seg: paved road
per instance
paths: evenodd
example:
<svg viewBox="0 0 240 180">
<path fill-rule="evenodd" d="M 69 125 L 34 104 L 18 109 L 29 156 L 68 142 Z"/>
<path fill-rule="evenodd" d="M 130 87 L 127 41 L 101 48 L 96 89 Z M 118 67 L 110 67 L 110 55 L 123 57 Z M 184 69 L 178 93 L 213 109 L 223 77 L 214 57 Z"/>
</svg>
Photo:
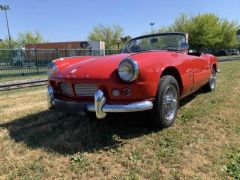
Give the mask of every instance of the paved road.
<svg viewBox="0 0 240 180">
<path fill-rule="evenodd" d="M 236 60 L 240 60 L 240 55 L 237 55 L 233 56 L 227 56 L 217 57 L 219 62 L 230 61 Z"/>
</svg>

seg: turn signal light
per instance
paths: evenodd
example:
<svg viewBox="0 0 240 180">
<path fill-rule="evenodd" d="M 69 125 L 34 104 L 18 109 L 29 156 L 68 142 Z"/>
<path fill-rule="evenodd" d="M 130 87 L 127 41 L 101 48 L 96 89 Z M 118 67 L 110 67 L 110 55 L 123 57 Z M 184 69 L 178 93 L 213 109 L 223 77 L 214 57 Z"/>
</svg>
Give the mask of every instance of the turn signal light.
<svg viewBox="0 0 240 180">
<path fill-rule="evenodd" d="M 117 89 L 113 89 L 112 91 L 112 95 L 116 97 L 120 96 L 120 91 Z"/>
<path fill-rule="evenodd" d="M 124 88 L 123 90 L 123 94 L 126 96 L 130 96 L 132 93 L 130 89 L 128 88 Z"/>
</svg>

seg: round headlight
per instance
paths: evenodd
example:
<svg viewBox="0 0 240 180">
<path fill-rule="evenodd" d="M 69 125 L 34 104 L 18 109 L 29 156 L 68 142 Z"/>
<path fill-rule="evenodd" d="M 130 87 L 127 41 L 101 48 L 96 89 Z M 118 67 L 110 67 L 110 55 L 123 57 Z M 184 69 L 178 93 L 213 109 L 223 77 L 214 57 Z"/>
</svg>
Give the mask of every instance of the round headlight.
<svg viewBox="0 0 240 180">
<path fill-rule="evenodd" d="M 139 72 L 139 68 L 137 62 L 131 59 L 124 59 L 124 61 L 123 59 L 119 65 L 118 70 L 119 77 L 124 81 L 127 82 L 131 82 L 137 79 Z"/>
<path fill-rule="evenodd" d="M 51 63 L 49 64 L 48 65 L 48 71 L 47 72 L 49 78 L 53 73 L 54 73 L 58 71 L 58 68 L 56 64 L 52 63 Z"/>
</svg>

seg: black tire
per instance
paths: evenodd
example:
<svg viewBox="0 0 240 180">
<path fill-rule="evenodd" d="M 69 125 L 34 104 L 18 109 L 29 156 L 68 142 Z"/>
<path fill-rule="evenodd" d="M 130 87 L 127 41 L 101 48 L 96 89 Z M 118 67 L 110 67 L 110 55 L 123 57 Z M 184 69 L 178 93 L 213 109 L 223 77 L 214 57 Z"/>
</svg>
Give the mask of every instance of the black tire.
<svg viewBox="0 0 240 180">
<path fill-rule="evenodd" d="M 212 71 L 210 72 L 212 72 L 209 79 L 208 83 L 206 84 L 204 88 L 206 92 L 211 92 L 215 90 L 216 86 L 216 71 L 214 67 L 212 67 Z"/>
<path fill-rule="evenodd" d="M 174 77 L 169 75 L 164 75 L 166 76 L 161 77 L 158 87 L 158 90 L 154 104 L 153 111 L 152 109 L 151 113 L 155 127 L 160 128 L 160 129 L 170 127 L 174 122 L 175 121 L 178 109 L 179 99 L 179 86 L 177 81 Z M 171 112 L 170 114 L 168 113 Z"/>
</svg>

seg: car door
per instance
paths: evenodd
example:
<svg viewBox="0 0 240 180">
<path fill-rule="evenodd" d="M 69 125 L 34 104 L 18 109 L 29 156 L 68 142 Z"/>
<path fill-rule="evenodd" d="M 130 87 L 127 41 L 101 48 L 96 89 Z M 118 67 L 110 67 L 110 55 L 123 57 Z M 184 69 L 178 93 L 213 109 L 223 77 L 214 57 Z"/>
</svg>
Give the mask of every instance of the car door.
<svg viewBox="0 0 240 180">
<path fill-rule="evenodd" d="M 192 91 L 195 91 L 208 82 L 210 75 L 210 66 L 207 60 L 203 58 L 194 56 L 192 56 L 192 62 L 191 60 L 192 65 L 193 75 L 193 86 Z"/>
</svg>

